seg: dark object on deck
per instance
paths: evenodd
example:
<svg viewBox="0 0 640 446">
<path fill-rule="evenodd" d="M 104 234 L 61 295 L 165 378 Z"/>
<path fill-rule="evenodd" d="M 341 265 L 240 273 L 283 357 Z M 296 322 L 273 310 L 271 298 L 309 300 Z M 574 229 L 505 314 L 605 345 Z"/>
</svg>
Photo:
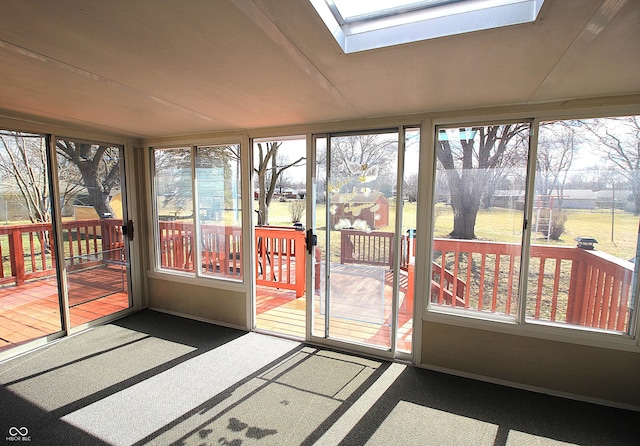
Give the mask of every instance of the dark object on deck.
<svg viewBox="0 0 640 446">
<path fill-rule="evenodd" d="M 575 239 L 578 243 L 577 247 L 582 249 L 591 250 L 595 249 L 594 247 L 594 243 L 599 243 L 594 238 L 588 237 L 576 237 Z"/>
</svg>

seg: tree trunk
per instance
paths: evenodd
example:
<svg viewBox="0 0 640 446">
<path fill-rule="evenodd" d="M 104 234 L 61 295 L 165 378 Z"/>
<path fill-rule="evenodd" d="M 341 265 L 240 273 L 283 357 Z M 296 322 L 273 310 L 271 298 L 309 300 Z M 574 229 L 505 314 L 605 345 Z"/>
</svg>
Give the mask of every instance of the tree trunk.
<svg viewBox="0 0 640 446">
<path fill-rule="evenodd" d="M 269 208 L 267 202 L 266 180 L 266 176 L 264 170 L 260 170 L 258 173 L 258 186 L 259 190 L 258 197 L 258 220 L 257 225 L 260 226 L 268 225 L 268 217 Z"/>
<path fill-rule="evenodd" d="M 484 171 L 479 169 L 463 169 L 460 173 L 456 170 L 452 169 L 446 171 L 451 189 L 451 204 L 454 216 L 454 228 L 448 237 L 460 239 L 475 239 L 475 225 L 483 194 L 482 193 L 484 180 L 486 176 Z"/>
</svg>

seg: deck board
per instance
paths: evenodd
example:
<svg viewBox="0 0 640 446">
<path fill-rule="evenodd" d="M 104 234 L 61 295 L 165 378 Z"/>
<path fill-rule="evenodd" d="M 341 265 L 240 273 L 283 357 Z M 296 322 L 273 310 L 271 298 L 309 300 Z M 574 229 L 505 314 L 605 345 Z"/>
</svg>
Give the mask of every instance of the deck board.
<svg viewBox="0 0 640 446">
<path fill-rule="evenodd" d="M 340 305 L 339 317 L 331 317 L 330 328 L 331 337 L 349 342 L 387 348 L 390 344 L 390 325 L 392 292 L 390 276 L 388 272 L 384 277 L 384 291 L 379 298 L 377 296 L 380 292 L 379 283 L 375 281 L 360 280 L 352 275 L 346 274 L 333 274 L 332 279 L 336 288 L 343 290 L 345 296 L 354 297 L 353 299 Z M 305 321 L 306 297 L 295 298 L 295 292 L 263 286 L 256 286 L 256 327 L 261 330 L 305 339 Z M 412 314 L 402 307 L 399 312 L 398 349 L 407 352 L 411 352 L 412 332 Z M 355 313 L 359 311 L 368 311 L 372 302 L 383 307 L 382 311 L 383 317 L 379 324 L 365 320 L 359 320 Z M 317 302 L 314 306 L 314 334 L 319 335 L 324 332 L 324 312 L 322 307 Z M 373 302 L 370 296 L 375 294 Z"/>
<path fill-rule="evenodd" d="M 26 283 L 20 286 L 0 286 L 0 351 L 21 343 L 61 331 L 57 285 L 55 279 L 49 278 Z M 103 269 L 72 273 L 70 284 L 70 303 L 76 306 L 70 307 L 71 325 L 76 326 L 128 308 L 129 302 L 126 291 L 126 283 L 122 284 L 122 272 L 120 268 Z M 304 296 L 296 299 L 294 291 L 281 290 L 271 287 L 257 286 L 256 301 L 257 327 L 262 330 L 303 339 L 305 335 L 305 322 L 306 300 Z M 332 337 L 356 343 L 387 347 L 389 340 L 388 320 L 390 316 L 391 288 L 387 279 L 384 294 L 384 322 L 376 324 L 339 317 L 332 317 L 330 323 Z M 405 351 L 410 351 L 412 329 L 410 316 L 401 310 L 399 314 L 400 324 L 398 347 Z M 323 333 L 324 317 L 316 303 L 314 313 L 315 323 L 314 334 Z M 367 293 L 360 283 L 357 293 Z M 342 278 L 353 283 L 353 277 Z M 349 311 L 357 311 L 357 304 Z M 367 299 L 362 299 L 361 304 L 367 304 Z"/>
<path fill-rule="evenodd" d="M 61 330 L 61 321 L 57 283 L 55 278 L 46 278 L 29 282 L 19 286 L 5 286 L 0 288 L 0 351 L 10 348 L 18 344 L 52 334 Z M 129 307 L 129 299 L 126 290 L 126 282 L 122 282 L 122 271 L 120 267 L 107 267 L 70 273 L 69 292 L 71 326 L 74 327 L 120 311 Z"/>
</svg>

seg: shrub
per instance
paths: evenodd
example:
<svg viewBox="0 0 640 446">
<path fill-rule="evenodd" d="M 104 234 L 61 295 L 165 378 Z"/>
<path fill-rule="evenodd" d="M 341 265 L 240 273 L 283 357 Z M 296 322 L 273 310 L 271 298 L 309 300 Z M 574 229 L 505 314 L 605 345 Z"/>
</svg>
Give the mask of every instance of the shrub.
<svg viewBox="0 0 640 446">
<path fill-rule="evenodd" d="M 565 224 L 568 218 L 567 213 L 563 211 L 559 210 L 553 212 L 551 218 L 549 233 L 548 235 L 550 239 L 555 240 L 559 240 L 561 236 L 565 231 Z"/>
<path fill-rule="evenodd" d="M 541 209 L 537 215 L 537 219 L 536 226 L 538 231 L 546 237 L 553 240 L 559 240 L 561 236 L 565 231 L 565 226 L 568 216 L 565 211 L 559 210 Z"/>
<path fill-rule="evenodd" d="M 295 200 L 289 203 L 289 209 L 292 223 L 296 223 L 300 222 L 304 212 L 305 208 L 305 200 Z"/>
</svg>

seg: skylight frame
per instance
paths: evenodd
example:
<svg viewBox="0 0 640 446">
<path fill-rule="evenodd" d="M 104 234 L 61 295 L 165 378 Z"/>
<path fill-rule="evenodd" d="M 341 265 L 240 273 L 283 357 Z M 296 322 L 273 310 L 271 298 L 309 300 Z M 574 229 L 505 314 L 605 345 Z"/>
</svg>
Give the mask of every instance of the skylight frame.
<svg viewBox="0 0 640 446">
<path fill-rule="evenodd" d="M 409 4 L 344 18 L 333 0 L 309 0 L 344 52 L 351 53 L 447 36 L 531 22 L 535 21 L 545 0 L 434 0 L 417 1 Z"/>
</svg>

